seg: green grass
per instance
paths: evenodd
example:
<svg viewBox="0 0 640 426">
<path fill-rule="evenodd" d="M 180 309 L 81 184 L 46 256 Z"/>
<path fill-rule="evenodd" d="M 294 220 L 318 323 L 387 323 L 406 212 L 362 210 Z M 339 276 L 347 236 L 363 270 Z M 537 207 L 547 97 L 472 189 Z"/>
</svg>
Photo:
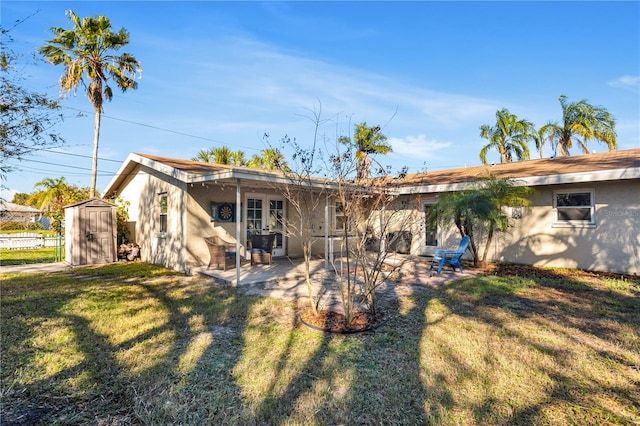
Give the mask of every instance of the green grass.
<svg viewBox="0 0 640 426">
<path fill-rule="evenodd" d="M 57 247 L 46 247 L 44 248 L 15 250 L 13 249 L 4 249 L 0 250 L 0 265 L 15 265 L 41 263 L 50 263 L 62 260 L 57 258 L 57 252 L 59 256 L 64 257 L 64 247 L 61 252 Z"/>
<path fill-rule="evenodd" d="M 60 257 L 64 257 L 64 248 L 46 247 L 47 248 L 29 249 L 0 249 L 0 265 L 15 265 L 39 263 L 50 263 L 62 260 Z M 32 233 L 43 235 L 47 237 L 56 236 L 55 231 L 49 230 L 2 230 L 0 233 L 5 234 Z"/>
<path fill-rule="evenodd" d="M 184 277 L 160 268 L 135 261 L 45 275 L 11 274 L 2 275 L 1 392 L 2 423 L 35 424 L 271 424 L 294 425 L 331 424 L 434 424 L 438 425 L 551 424 L 635 424 L 640 416 L 640 309 L 638 280 L 627 278 L 590 279 L 556 273 L 483 276 L 434 289 L 417 287 L 391 307 L 391 319 L 374 333 L 347 336 L 317 333 L 300 325 L 295 305 L 277 300 L 246 296 L 196 277 Z"/>
</svg>

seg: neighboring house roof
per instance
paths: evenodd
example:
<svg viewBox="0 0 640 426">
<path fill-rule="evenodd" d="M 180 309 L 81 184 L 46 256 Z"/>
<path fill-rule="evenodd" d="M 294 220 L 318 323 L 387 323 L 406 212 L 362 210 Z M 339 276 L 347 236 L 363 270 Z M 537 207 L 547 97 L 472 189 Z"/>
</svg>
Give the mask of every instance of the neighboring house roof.
<svg viewBox="0 0 640 426">
<path fill-rule="evenodd" d="M 3 222 L 17 221 L 22 222 L 30 221 L 34 219 L 41 214 L 40 210 L 31 207 L 8 202 L 0 198 L 0 216 Z"/>
<path fill-rule="evenodd" d="M 11 213 L 36 214 L 41 214 L 40 210 L 34 208 L 29 206 L 26 206 L 8 202 L 0 198 L 0 211 L 5 212 Z"/>
<path fill-rule="evenodd" d="M 640 179 L 640 148 L 603 153 L 551 158 L 482 166 L 476 166 L 438 171 L 409 174 L 401 178 L 384 178 L 390 186 L 394 186 L 402 194 L 454 191 L 466 188 L 478 178 L 491 174 L 497 177 L 515 179 L 523 185 L 530 186 L 628 179 Z M 282 173 L 250 168 L 224 165 L 149 155 L 132 153 L 106 188 L 107 194 L 116 190 L 140 164 L 187 183 L 197 183 L 215 180 L 236 179 L 246 179 L 260 183 L 291 183 Z M 315 182 L 319 188 L 327 184 L 327 180 L 319 178 Z"/>
</svg>

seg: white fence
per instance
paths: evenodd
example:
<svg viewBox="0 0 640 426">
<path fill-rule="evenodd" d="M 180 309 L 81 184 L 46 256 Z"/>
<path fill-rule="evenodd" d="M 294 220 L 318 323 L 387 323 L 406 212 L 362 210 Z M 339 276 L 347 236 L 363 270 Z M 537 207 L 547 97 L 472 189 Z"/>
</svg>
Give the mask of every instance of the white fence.
<svg viewBox="0 0 640 426">
<path fill-rule="evenodd" d="M 57 236 L 52 236 L 46 237 L 37 233 L 23 232 L 25 233 L 0 234 L 0 249 L 35 249 L 45 247 L 58 247 L 64 245 L 64 239 Z"/>
</svg>

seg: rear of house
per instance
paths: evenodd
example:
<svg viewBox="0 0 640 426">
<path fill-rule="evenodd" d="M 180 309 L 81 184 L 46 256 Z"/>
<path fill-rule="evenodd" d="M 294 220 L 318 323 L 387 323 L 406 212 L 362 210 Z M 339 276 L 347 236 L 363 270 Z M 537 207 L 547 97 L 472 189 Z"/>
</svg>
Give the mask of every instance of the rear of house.
<svg viewBox="0 0 640 426">
<path fill-rule="evenodd" d="M 469 188 L 476 179 L 487 174 L 515 179 L 519 184 L 533 187 L 537 191 L 531 208 L 508 207 L 513 226 L 508 231 L 495 236 L 487 258 L 491 260 L 546 266 L 566 267 L 631 274 L 640 274 L 640 148 L 607 153 L 536 160 L 408 175 L 389 182 L 410 220 L 403 222 L 402 229 L 389 229 L 403 234 L 397 250 L 415 255 L 431 256 L 437 247 L 455 246 L 460 238 L 454 226 L 432 229 L 426 219 L 441 193 Z M 209 255 L 204 237 L 216 235 L 232 243 L 238 242 L 240 256 L 247 258 L 245 245 L 253 233 L 276 233 L 275 256 L 299 257 L 301 249 L 294 229 L 286 229 L 288 223 L 295 223 L 298 217 L 281 190 L 287 182 L 278 173 L 138 154 L 131 154 L 107 189 L 107 194 L 116 195 L 129 202 L 130 237 L 141 246 L 141 259 L 187 273 L 193 266 L 208 265 Z M 314 253 L 320 255 L 339 250 L 334 245 L 341 241 L 339 222 L 344 220 L 338 205 L 328 196 L 313 212 Z M 483 247 L 483 234 L 478 233 L 478 244 Z"/>
<path fill-rule="evenodd" d="M 408 176 L 405 182 L 400 183 L 399 190 L 406 197 L 420 196 L 422 200 L 422 226 L 412 245 L 414 253 L 429 255 L 439 246 L 454 246 L 460 237 L 454 226 L 443 229 L 432 229 L 426 222 L 431 206 L 436 202 L 440 193 L 468 188 L 474 179 L 491 173 L 495 176 L 515 179 L 518 184 L 533 187 L 536 191 L 531 208 L 509 207 L 512 226 L 507 232 L 496 234 L 487 256 L 489 260 L 544 266 L 563 267 L 631 274 L 640 274 L 640 148 L 606 153 L 526 161 L 490 166 L 472 167 Z M 484 236 L 481 231 L 477 237 L 480 247 L 484 248 Z"/>
</svg>

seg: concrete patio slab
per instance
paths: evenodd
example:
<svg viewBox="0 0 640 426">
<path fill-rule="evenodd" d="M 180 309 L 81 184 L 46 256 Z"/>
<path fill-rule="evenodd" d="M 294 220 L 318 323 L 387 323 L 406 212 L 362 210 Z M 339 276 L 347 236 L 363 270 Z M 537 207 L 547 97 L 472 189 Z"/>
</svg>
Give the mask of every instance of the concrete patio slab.
<svg viewBox="0 0 640 426">
<path fill-rule="evenodd" d="M 242 264 L 240 274 L 240 284 L 236 284 L 236 272 L 234 267 L 225 271 L 198 267 L 192 269 L 191 274 L 198 274 L 212 279 L 216 283 L 236 287 L 245 294 L 264 296 L 290 301 L 307 300 L 308 295 L 302 259 L 275 259 L 271 265 L 258 265 Z M 389 258 L 386 274 L 392 276 L 394 280 L 387 280 L 378 290 L 380 301 L 388 303 L 402 295 L 408 295 L 422 288 L 435 288 L 451 282 L 475 276 L 479 272 L 466 269 L 463 273 L 444 270 L 439 276 L 435 270 L 430 270 L 430 259 L 422 257 L 397 255 Z M 310 261 L 311 281 L 314 293 L 319 299 L 319 306 L 334 309 L 340 305 L 340 295 L 335 273 L 326 269 L 324 259 Z"/>
</svg>

